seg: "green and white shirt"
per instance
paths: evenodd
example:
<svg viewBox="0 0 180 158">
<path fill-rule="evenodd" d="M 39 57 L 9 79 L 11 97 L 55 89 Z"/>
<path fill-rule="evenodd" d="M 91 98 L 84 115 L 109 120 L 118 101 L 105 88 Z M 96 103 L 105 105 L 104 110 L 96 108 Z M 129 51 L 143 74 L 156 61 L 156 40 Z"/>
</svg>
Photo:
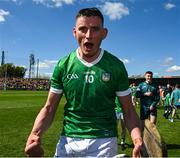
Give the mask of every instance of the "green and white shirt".
<svg viewBox="0 0 180 158">
<path fill-rule="evenodd" d="M 77 50 L 72 52 L 67 56 L 59 61 L 54 70 L 51 80 L 51 87 L 50 91 L 54 93 L 59 93 L 59 94 L 64 92 L 67 102 L 64 109 L 64 125 L 62 135 L 71 137 L 88 138 L 98 138 L 113 137 L 117 136 L 116 124 L 115 107 L 115 96 L 125 96 L 130 94 L 129 84 L 127 72 L 125 68 L 123 63 L 116 57 L 106 51 L 102 50 L 98 58 L 94 61 L 90 63 L 87 62 L 80 57 Z"/>
<path fill-rule="evenodd" d="M 132 96 L 136 97 L 136 93 L 137 87 L 136 86 L 132 86 L 131 88 L 130 86 Z"/>
<path fill-rule="evenodd" d="M 116 97 L 115 102 L 116 108 L 115 106 L 115 111 L 119 113 L 122 113 L 122 106 L 118 98 L 119 97 Z"/>
</svg>

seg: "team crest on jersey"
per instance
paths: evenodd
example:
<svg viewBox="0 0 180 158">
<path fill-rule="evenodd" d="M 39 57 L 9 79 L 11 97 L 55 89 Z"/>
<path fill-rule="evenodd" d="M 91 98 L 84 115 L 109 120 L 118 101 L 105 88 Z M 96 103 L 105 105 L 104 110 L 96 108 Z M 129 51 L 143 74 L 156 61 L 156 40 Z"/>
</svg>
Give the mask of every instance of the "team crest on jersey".
<svg viewBox="0 0 180 158">
<path fill-rule="evenodd" d="M 111 77 L 110 73 L 105 72 L 103 73 L 102 74 L 102 80 L 106 82 L 108 82 L 109 81 Z"/>
</svg>

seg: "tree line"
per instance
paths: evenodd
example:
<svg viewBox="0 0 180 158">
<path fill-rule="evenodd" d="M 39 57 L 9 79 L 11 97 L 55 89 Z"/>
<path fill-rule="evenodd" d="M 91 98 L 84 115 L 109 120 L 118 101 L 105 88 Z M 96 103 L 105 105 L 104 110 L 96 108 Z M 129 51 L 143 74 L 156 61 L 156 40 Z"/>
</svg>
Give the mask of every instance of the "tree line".
<svg viewBox="0 0 180 158">
<path fill-rule="evenodd" d="M 23 78 L 25 75 L 27 69 L 21 66 L 16 66 L 12 63 L 7 63 L 0 66 L 0 77 L 3 78 L 5 77 L 10 78 L 14 77 L 17 78 Z"/>
</svg>

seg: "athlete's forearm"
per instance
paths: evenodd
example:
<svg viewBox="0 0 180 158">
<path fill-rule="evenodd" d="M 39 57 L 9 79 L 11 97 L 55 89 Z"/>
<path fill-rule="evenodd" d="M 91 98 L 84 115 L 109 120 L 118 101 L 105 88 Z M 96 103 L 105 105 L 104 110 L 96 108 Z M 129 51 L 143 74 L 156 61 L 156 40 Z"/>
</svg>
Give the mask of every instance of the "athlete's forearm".
<svg viewBox="0 0 180 158">
<path fill-rule="evenodd" d="M 134 145 L 138 145 L 136 144 L 142 145 L 142 140 L 140 128 L 135 128 L 131 130 L 131 137 Z"/>
<path fill-rule="evenodd" d="M 134 145 L 137 145 L 137 139 L 138 141 L 138 145 L 141 145 L 142 143 L 141 133 L 140 128 L 140 121 L 133 105 L 132 106 L 132 102 L 130 98 L 131 98 L 131 95 L 130 95 L 123 97 L 119 97 L 120 101 L 121 101 L 122 107 L 123 112 L 126 126 L 131 134 L 131 135 Z"/>
<path fill-rule="evenodd" d="M 41 136 L 51 125 L 53 121 L 56 111 L 57 107 L 61 97 L 61 95 L 60 95 L 49 93 L 49 95 L 46 103 L 37 116 L 31 133 L 35 134 L 36 135 Z"/>
<path fill-rule="evenodd" d="M 33 132 L 36 136 L 37 135 L 41 136 L 43 132 L 47 130 L 50 126 L 52 123 L 55 113 L 52 111 L 54 111 L 49 105 L 45 105 L 41 110 L 36 118 L 35 122 L 34 123 L 33 129 L 32 130 L 32 134 Z"/>
<path fill-rule="evenodd" d="M 138 128 L 140 127 L 140 122 L 138 116 L 132 103 L 131 96 L 132 95 L 128 95 L 128 96 L 119 97 L 120 101 L 122 105 L 122 108 L 124 116 L 125 122 L 127 127 L 130 132 L 133 130 L 131 129 Z"/>
<path fill-rule="evenodd" d="M 141 138 L 140 123 L 140 122 L 137 115 L 136 110 L 135 112 L 134 107 L 131 107 L 133 108 L 129 110 L 125 116 L 125 122 L 128 129 L 131 134 L 131 136 L 133 140 L 137 138 Z"/>
<path fill-rule="evenodd" d="M 133 106 L 130 103 L 130 106 L 128 106 L 132 108 L 128 108 L 127 109 L 125 113 L 125 123 L 131 135 L 132 140 L 134 145 L 133 154 L 132 152 L 132 157 L 139 157 L 140 151 L 142 144 L 142 140 L 140 128 L 140 122 L 138 118 L 137 114 Z"/>
<path fill-rule="evenodd" d="M 139 157 L 140 149 L 142 145 L 143 142 L 142 141 L 140 126 L 140 121 L 136 112 L 134 106 L 130 105 L 133 103 L 130 103 L 128 107 L 127 105 L 127 109 L 125 119 L 125 123 L 131 135 L 132 140 L 134 145 L 133 154 L 132 156 L 135 157 Z"/>
</svg>

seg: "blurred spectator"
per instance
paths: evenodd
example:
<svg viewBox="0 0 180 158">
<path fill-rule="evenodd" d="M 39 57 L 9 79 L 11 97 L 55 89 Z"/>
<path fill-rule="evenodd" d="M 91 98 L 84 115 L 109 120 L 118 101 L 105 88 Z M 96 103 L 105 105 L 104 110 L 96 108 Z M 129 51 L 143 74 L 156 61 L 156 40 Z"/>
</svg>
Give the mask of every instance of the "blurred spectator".
<svg viewBox="0 0 180 158">
<path fill-rule="evenodd" d="M 170 84 L 167 84 L 166 88 L 164 90 L 164 96 L 165 98 L 167 94 L 171 92 L 172 92 L 172 88 Z"/>
<path fill-rule="evenodd" d="M 165 99 L 164 108 L 164 113 L 163 115 L 167 120 L 172 111 L 171 102 L 171 96 L 172 90 L 170 90 L 166 95 Z"/>
<path fill-rule="evenodd" d="M 180 85 L 178 84 L 176 84 L 175 89 L 172 91 L 171 96 L 171 102 L 173 109 L 172 114 L 172 118 L 170 120 L 172 123 L 174 120 L 174 116 L 176 115 L 178 119 L 178 115 L 176 113 L 178 107 L 179 109 L 180 105 Z"/>
<path fill-rule="evenodd" d="M 135 105 L 139 106 L 138 105 L 136 97 L 136 93 L 137 87 L 135 83 L 132 83 L 131 87 L 129 88 L 131 88 L 132 100 L 133 106 L 137 106 Z"/>
<path fill-rule="evenodd" d="M 164 105 L 165 99 L 164 93 L 164 89 L 160 84 L 159 86 L 159 90 L 160 98 L 159 105 L 162 106 Z"/>
<path fill-rule="evenodd" d="M 5 85 L 6 87 L 6 89 L 9 90 L 49 90 L 50 82 L 50 80 L 48 79 L 32 79 L 16 78 L 6 78 L 6 81 L 5 78 L 0 78 L 0 90 L 3 90 Z"/>
</svg>

